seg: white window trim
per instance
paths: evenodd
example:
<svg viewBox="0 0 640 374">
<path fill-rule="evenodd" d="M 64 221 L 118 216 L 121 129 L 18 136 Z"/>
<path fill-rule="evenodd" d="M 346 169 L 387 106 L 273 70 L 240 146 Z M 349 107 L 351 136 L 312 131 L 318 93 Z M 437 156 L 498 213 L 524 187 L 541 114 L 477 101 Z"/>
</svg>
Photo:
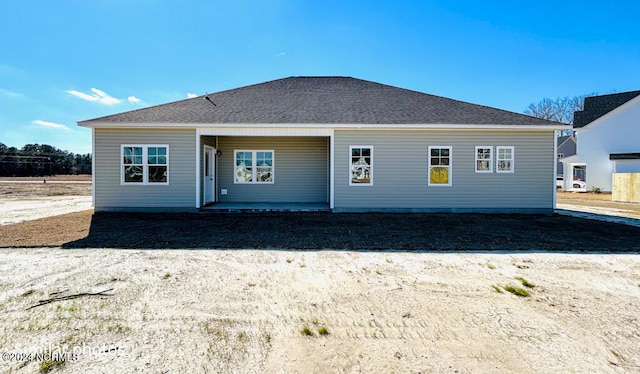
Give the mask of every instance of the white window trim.
<svg viewBox="0 0 640 374">
<path fill-rule="evenodd" d="M 448 187 L 452 186 L 452 173 L 453 157 L 452 146 L 428 146 L 428 153 L 427 178 L 428 186 L 439 187 Z M 431 163 L 431 149 L 449 149 L 449 166 L 448 164 L 449 173 L 448 184 L 431 183 L 430 177 Z"/>
<path fill-rule="evenodd" d="M 493 171 L 494 159 L 494 153 L 493 146 L 476 146 L 475 149 L 475 160 L 474 165 L 475 173 L 492 173 Z M 478 156 L 478 150 L 481 149 L 486 149 L 488 148 L 490 150 L 489 159 L 479 159 Z M 488 161 L 489 163 L 489 170 L 478 170 L 478 161 Z"/>
<path fill-rule="evenodd" d="M 349 145 L 348 166 L 348 176 L 349 186 L 373 186 L 374 168 L 374 147 L 371 145 Z M 352 183 L 352 150 L 355 148 L 366 148 L 370 149 L 370 163 L 369 168 L 370 172 L 369 176 L 370 182 L 368 183 Z"/>
<path fill-rule="evenodd" d="M 266 185 L 275 183 L 275 150 L 244 150 L 234 150 L 233 165 L 233 178 L 234 184 L 255 185 Z M 238 152 L 252 152 L 252 182 L 241 182 L 236 180 L 237 167 L 236 163 L 237 157 Z M 270 182 L 257 182 L 257 152 L 271 152 L 272 156 L 272 177 Z"/>
<path fill-rule="evenodd" d="M 165 186 L 169 185 L 170 169 L 170 152 L 168 144 L 121 144 L 120 151 L 120 182 L 121 186 Z M 166 147 L 166 157 L 167 161 L 166 165 L 167 169 L 167 182 L 148 182 L 148 147 Z M 142 147 L 142 154 L 143 182 L 125 182 L 124 167 L 124 160 L 123 149 L 129 147 Z"/>
<path fill-rule="evenodd" d="M 496 173 L 514 173 L 515 165 L 515 153 L 514 146 L 498 146 L 497 145 L 495 155 L 496 153 Z M 499 170 L 498 165 L 499 162 L 504 160 L 506 160 L 510 161 L 511 169 L 506 171 L 502 170 Z M 500 159 L 500 150 L 503 149 L 510 149 L 511 151 L 511 158 L 509 159 Z"/>
</svg>

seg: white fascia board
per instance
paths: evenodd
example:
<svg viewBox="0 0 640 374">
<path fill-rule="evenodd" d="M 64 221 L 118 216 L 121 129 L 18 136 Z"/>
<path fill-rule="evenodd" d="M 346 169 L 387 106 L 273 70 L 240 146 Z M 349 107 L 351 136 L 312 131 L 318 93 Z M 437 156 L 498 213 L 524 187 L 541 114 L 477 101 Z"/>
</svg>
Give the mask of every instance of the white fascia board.
<svg viewBox="0 0 640 374">
<path fill-rule="evenodd" d="M 78 126 L 92 128 L 100 127 L 101 128 L 187 128 L 210 129 L 240 129 L 244 128 L 263 129 L 350 129 L 373 130 L 404 130 L 425 129 L 448 130 L 502 130 L 533 131 L 562 130 L 571 129 L 571 125 L 503 125 L 481 124 L 291 124 L 287 123 L 279 124 L 217 124 L 195 123 L 140 123 L 136 124 L 118 123 L 96 123 L 94 124 L 78 124 Z"/>
<path fill-rule="evenodd" d="M 311 127 L 307 128 L 289 127 L 212 127 L 199 127 L 195 130 L 199 135 L 218 136 L 323 136 L 328 137 L 332 135 L 333 131 L 331 128 L 325 128 Z"/>
</svg>

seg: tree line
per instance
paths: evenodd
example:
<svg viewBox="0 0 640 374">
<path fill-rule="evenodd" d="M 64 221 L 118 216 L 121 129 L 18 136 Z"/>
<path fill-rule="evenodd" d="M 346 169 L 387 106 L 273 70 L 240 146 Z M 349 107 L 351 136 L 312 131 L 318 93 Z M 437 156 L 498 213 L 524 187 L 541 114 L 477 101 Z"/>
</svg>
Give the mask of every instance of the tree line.
<svg viewBox="0 0 640 374">
<path fill-rule="evenodd" d="M 595 93 L 587 95 L 581 95 L 573 97 L 558 97 L 554 99 L 549 98 L 545 98 L 536 103 L 531 103 L 524 111 L 525 114 L 535 117 L 568 124 L 573 124 L 574 116 L 574 112 L 583 110 L 585 97 L 596 95 Z M 573 129 L 560 131 L 558 135 L 570 135 L 573 133 Z"/>
<path fill-rule="evenodd" d="M 20 149 L 0 143 L 0 176 L 13 176 L 17 177 L 38 176 L 44 176 L 68 174 L 91 174 L 92 168 L 91 169 L 92 158 L 91 154 L 77 154 L 48 145 L 44 144 L 27 144 Z"/>
</svg>

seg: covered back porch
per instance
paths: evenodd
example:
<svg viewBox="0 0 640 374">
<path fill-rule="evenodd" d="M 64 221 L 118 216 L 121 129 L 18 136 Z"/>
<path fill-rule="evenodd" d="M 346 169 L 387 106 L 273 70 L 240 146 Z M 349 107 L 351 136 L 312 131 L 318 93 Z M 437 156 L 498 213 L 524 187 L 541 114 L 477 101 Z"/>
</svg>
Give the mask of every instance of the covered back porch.
<svg viewBox="0 0 640 374">
<path fill-rule="evenodd" d="M 333 134 L 325 129 L 273 129 L 266 131 L 258 129 L 213 129 L 197 129 L 197 175 L 196 208 L 214 212 L 289 211 L 326 211 L 332 208 L 332 146 Z"/>
</svg>

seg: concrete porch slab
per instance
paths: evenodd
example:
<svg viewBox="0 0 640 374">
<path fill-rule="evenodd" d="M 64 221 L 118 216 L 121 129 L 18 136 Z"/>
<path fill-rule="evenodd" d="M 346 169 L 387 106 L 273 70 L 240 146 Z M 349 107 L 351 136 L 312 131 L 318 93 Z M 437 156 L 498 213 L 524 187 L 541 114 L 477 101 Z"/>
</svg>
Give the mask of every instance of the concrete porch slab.
<svg viewBox="0 0 640 374">
<path fill-rule="evenodd" d="M 237 203 L 215 203 L 204 207 L 200 209 L 202 212 L 223 213 L 234 213 L 285 212 L 330 212 L 329 203 Z"/>
</svg>

